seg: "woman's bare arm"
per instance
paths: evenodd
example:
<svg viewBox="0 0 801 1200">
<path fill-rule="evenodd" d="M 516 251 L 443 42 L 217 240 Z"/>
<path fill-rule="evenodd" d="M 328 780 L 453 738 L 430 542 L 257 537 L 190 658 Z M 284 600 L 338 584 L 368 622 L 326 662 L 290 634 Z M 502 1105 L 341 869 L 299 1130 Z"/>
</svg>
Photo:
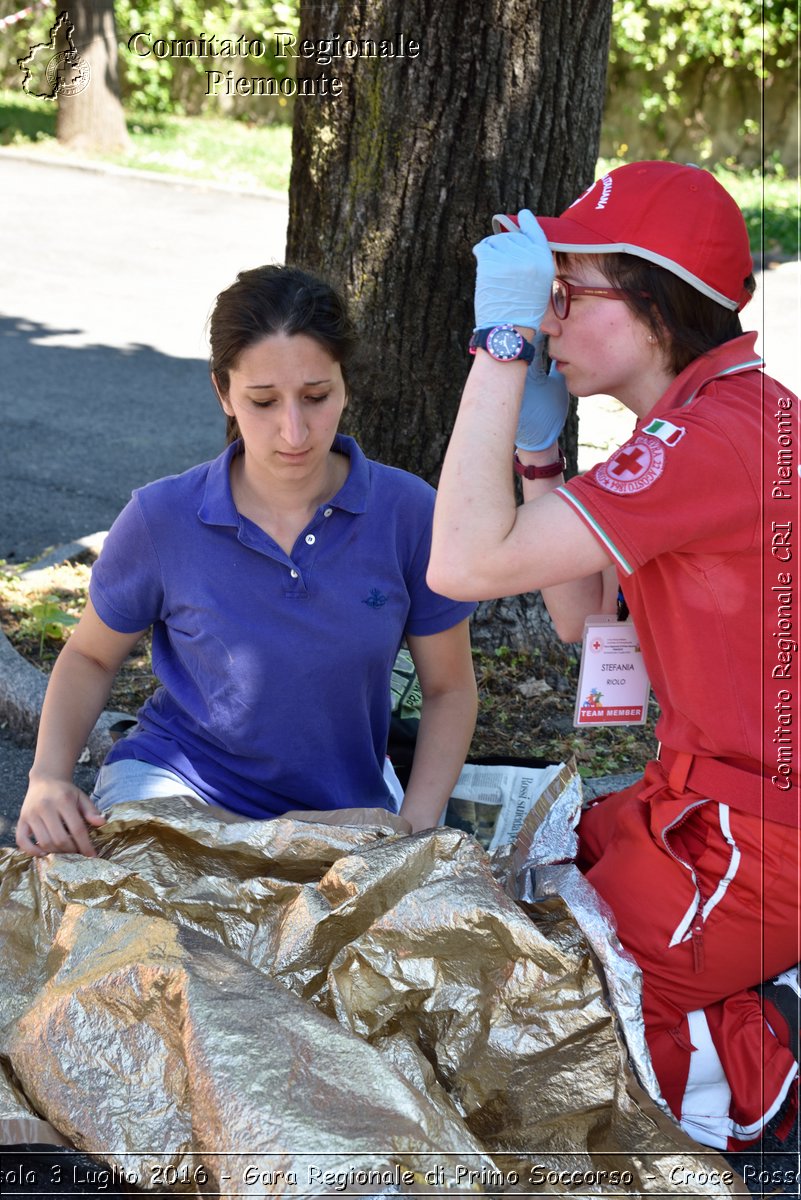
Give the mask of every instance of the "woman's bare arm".
<svg viewBox="0 0 801 1200">
<path fill-rule="evenodd" d="M 41 716 L 35 756 L 29 776 L 30 782 L 18 820 L 16 837 L 19 848 L 32 855 L 41 855 L 55 851 L 76 852 L 91 856 L 95 854 L 86 826 L 102 824 L 104 819 L 86 795 L 72 781 L 75 765 L 93 727 L 104 707 L 118 670 L 144 631 L 131 634 L 119 633 L 104 625 L 89 600 L 82 616 L 57 660 L 49 681 Z"/>
</svg>

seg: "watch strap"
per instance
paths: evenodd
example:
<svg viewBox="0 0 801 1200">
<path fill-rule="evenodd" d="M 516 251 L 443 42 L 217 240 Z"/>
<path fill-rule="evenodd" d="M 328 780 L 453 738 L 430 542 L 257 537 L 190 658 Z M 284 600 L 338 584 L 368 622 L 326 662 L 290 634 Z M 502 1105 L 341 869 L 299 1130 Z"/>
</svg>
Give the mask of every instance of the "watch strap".
<svg viewBox="0 0 801 1200">
<path fill-rule="evenodd" d="M 527 465 L 520 461 L 516 452 L 514 456 L 514 469 L 517 474 L 529 480 L 554 477 L 564 472 L 566 465 L 566 461 L 562 451 L 559 447 L 559 458 L 554 462 L 545 466 Z"/>
</svg>

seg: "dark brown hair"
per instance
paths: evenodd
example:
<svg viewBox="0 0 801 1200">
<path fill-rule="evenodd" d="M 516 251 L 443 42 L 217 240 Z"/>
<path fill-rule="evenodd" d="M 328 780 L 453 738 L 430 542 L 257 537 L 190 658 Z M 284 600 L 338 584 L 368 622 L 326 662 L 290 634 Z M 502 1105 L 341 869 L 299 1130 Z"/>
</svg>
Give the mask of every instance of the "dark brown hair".
<svg viewBox="0 0 801 1200">
<path fill-rule="evenodd" d="M 648 328 L 664 352 L 670 369 L 678 374 L 692 361 L 743 332 L 738 313 L 713 300 L 670 271 L 643 258 L 626 253 L 598 254 L 571 254 L 560 252 L 555 255 L 558 271 L 565 270 L 569 262 L 585 264 L 599 269 L 613 286 L 627 292 L 627 305 Z M 756 286 L 753 274 L 743 281 L 745 289 L 753 296 Z"/>
<path fill-rule="evenodd" d="M 296 266 L 265 265 L 238 274 L 235 282 L 218 295 L 209 323 L 209 337 L 211 349 L 210 369 L 223 396 L 227 395 L 230 385 L 230 370 L 235 369 L 242 351 L 264 338 L 276 334 L 294 335 L 303 334 L 313 339 L 340 365 L 347 394 L 348 388 L 346 368 L 356 346 L 356 331 L 348 315 L 344 300 L 330 285 Z M 227 416 L 226 443 L 230 444 L 240 436 L 235 417 Z"/>
</svg>

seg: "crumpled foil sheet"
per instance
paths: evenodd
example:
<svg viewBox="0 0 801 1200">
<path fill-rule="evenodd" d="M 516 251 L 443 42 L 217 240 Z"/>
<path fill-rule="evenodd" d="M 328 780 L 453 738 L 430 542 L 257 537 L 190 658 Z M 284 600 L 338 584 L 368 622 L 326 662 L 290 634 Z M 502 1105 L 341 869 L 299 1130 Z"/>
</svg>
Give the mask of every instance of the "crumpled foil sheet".
<svg viewBox="0 0 801 1200">
<path fill-rule="evenodd" d="M 612 912 L 574 864 L 578 849 L 577 829 L 582 809 L 581 779 L 571 768 L 563 768 L 559 778 L 543 795 L 521 830 L 514 852 L 514 895 L 521 901 L 532 903 L 550 896 L 559 896 L 565 903 L 601 964 L 612 1004 L 621 1024 L 631 1061 L 641 1082 L 657 1105 L 669 1114 L 654 1072 L 646 1042 L 641 1001 L 641 971 L 633 958 L 622 946 L 617 936 Z"/>
<path fill-rule="evenodd" d="M 142 1190 L 165 1194 L 283 1196 L 351 1194 L 747 1195 L 744 1187 L 719 1182 L 724 1160 L 692 1143 L 635 1083 L 601 977 L 582 931 L 558 894 L 519 905 L 495 880 L 490 859 L 469 835 L 445 828 L 408 837 L 359 812 L 350 826 L 285 819 L 252 823 L 178 797 L 118 807 L 95 839 L 98 859 L 61 854 L 33 860 L 12 849 L 0 853 L 0 1137 L 7 1143 L 26 1122 L 47 1121 L 69 1143 L 101 1160 Z"/>
</svg>

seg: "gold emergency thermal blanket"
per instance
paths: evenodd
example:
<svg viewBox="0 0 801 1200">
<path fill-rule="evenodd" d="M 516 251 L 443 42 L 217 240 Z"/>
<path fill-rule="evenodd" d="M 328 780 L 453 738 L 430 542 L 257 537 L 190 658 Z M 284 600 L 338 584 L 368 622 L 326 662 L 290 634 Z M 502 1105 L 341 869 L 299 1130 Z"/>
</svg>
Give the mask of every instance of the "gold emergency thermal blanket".
<svg viewBox="0 0 801 1200">
<path fill-rule="evenodd" d="M 100 856 L 53 855 L 33 860 L 14 850 L 0 851 L 0 1129 L 5 1143 L 61 1140 L 100 1159 L 120 1178 L 147 1192 L 249 1196 L 539 1193 L 584 1195 L 741 1194 L 723 1160 L 691 1143 L 636 1084 L 595 954 L 559 894 L 517 903 L 496 880 L 490 859 L 469 834 L 446 828 L 406 837 L 362 812 L 350 826 L 285 819 L 252 823 L 178 798 L 118 807 L 94 840 Z"/>
</svg>

